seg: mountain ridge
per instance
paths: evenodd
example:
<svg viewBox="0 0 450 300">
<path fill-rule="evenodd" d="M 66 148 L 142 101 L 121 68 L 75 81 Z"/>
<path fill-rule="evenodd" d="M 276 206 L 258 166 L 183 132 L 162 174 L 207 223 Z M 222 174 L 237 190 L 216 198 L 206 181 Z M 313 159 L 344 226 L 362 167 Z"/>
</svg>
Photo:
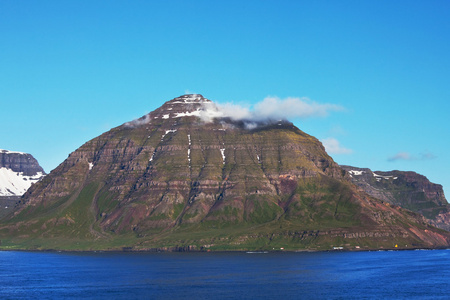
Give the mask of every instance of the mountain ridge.
<svg viewBox="0 0 450 300">
<path fill-rule="evenodd" d="M 442 185 L 436 184 L 431 182 L 424 176 L 411 171 L 399 171 L 397 170 L 385 172 L 381 171 L 373 171 L 367 168 L 360 168 L 341 165 L 341 167 L 349 173 L 353 182 L 367 193 L 374 197 L 387 202 L 419 213 L 427 218 L 431 224 L 438 227 L 446 230 L 450 230 L 450 206 L 445 197 Z"/>
</svg>

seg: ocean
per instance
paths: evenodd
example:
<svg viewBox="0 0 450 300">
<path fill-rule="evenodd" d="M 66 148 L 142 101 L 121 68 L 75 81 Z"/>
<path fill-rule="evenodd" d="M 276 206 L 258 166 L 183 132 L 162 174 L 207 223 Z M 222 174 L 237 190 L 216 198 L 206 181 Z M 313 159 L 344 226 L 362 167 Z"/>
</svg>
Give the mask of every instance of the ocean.
<svg viewBox="0 0 450 300">
<path fill-rule="evenodd" d="M 91 252 L 87 253 L 65 252 L 24 252 L 8 251 L 0 252 L 0 299 L 450 299 L 450 250 L 418 250 L 410 251 L 268 253 L 129 253 Z"/>
</svg>

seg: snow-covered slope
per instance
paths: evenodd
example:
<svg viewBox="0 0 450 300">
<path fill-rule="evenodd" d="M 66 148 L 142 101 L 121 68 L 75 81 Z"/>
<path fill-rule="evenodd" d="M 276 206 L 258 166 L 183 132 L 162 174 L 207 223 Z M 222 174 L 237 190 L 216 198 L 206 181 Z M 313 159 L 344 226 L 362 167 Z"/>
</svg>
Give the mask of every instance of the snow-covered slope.
<svg viewBox="0 0 450 300">
<path fill-rule="evenodd" d="M 42 172 L 38 172 L 36 175 L 30 176 L 23 175 L 23 172 L 15 172 L 10 169 L 6 168 L 0 168 L 0 196 L 20 196 L 24 194 L 32 184 L 40 180 L 44 175 Z"/>
<path fill-rule="evenodd" d="M 0 197 L 5 196 L 7 197 L 12 196 L 22 196 L 32 184 L 40 180 L 45 174 L 43 170 L 33 156 L 27 153 L 4 150 L 0 149 Z"/>
</svg>

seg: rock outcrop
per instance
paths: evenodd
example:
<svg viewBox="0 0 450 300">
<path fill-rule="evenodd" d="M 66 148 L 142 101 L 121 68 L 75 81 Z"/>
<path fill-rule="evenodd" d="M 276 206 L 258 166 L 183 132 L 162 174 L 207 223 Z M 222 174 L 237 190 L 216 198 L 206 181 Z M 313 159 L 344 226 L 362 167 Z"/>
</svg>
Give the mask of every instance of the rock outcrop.
<svg viewBox="0 0 450 300">
<path fill-rule="evenodd" d="M 394 171 L 385 172 L 379 171 L 374 172 L 366 168 L 360 168 L 349 166 L 340 166 L 348 172 L 353 182 L 369 195 L 392 204 L 420 213 L 428 219 L 431 224 L 446 230 L 450 230 L 450 206 L 446 199 L 441 185 L 432 183 L 424 176 L 414 172 Z"/>
</svg>

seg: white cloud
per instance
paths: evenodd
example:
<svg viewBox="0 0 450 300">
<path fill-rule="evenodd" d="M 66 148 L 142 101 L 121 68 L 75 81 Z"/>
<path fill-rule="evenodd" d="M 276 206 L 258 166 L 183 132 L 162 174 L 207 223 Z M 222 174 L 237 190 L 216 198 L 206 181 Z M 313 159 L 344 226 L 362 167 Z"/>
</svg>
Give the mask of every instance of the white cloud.
<svg viewBox="0 0 450 300">
<path fill-rule="evenodd" d="M 328 154 L 349 154 L 353 153 L 353 150 L 341 146 L 338 140 L 334 138 L 328 138 L 321 140 L 321 141 L 325 148 Z"/>
<path fill-rule="evenodd" d="M 226 103 L 224 104 L 218 104 L 217 107 L 220 112 L 221 112 L 223 117 L 228 117 L 234 120 L 252 119 L 252 113 L 249 108 L 250 107 L 246 107 L 239 105 L 231 103 Z"/>
<path fill-rule="evenodd" d="M 339 105 L 329 104 L 321 104 L 304 97 L 302 98 L 290 97 L 282 99 L 278 97 L 269 96 L 252 106 L 249 105 L 245 106 L 231 103 L 219 104 L 221 103 L 206 102 L 202 103 L 203 107 L 194 112 L 188 112 L 193 115 L 197 115 L 205 122 L 212 122 L 214 118 L 229 118 L 235 121 L 243 121 L 249 129 L 255 128 L 262 123 L 266 124 L 276 121 L 300 118 L 319 117 L 324 117 L 333 111 L 341 111 L 345 109 Z M 147 115 L 139 119 L 124 124 L 129 127 L 134 127 L 149 123 L 151 118 Z M 191 91 L 187 90 L 184 92 L 188 93 Z"/>
<path fill-rule="evenodd" d="M 282 99 L 278 97 L 269 96 L 254 106 L 254 114 L 258 117 L 266 119 L 282 119 L 297 118 L 320 117 L 325 117 L 332 111 L 342 111 L 343 107 L 333 104 L 321 104 L 304 97 L 300 98 L 296 97 L 290 97 Z"/>
<path fill-rule="evenodd" d="M 341 106 L 333 104 L 321 104 L 306 98 L 290 97 L 282 99 L 278 97 L 268 96 L 260 102 L 253 105 L 253 107 L 248 106 L 246 107 L 232 103 L 218 104 L 217 106 L 223 117 L 228 117 L 234 120 L 262 121 L 273 120 L 288 119 L 316 117 L 326 117 L 331 111 L 341 111 L 345 109 Z"/>
<path fill-rule="evenodd" d="M 149 115 L 148 114 L 138 119 L 136 119 L 132 121 L 128 122 L 124 124 L 126 127 L 133 128 L 137 127 L 150 123 L 151 120 Z"/>
<path fill-rule="evenodd" d="M 184 92 L 185 95 L 192 94 L 197 94 L 193 92 L 188 89 L 187 88 Z"/>
</svg>

